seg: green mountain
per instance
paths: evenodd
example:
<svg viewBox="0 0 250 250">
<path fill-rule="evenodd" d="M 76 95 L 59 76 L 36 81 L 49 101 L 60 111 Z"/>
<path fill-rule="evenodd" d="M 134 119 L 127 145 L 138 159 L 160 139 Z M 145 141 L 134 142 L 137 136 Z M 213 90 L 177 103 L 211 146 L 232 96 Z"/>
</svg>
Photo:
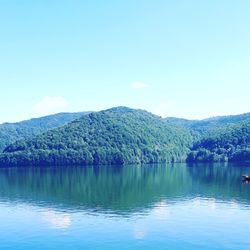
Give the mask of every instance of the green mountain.
<svg viewBox="0 0 250 250">
<path fill-rule="evenodd" d="M 250 161 L 250 113 L 240 115 L 215 117 L 203 120 L 190 120 L 175 118 L 161 118 L 143 110 L 136 110 L 123 107 L 119 107 L 93 113 L 63 113 L 13 124 L 0 124 L 0 148 L 3 152 L 0 156 L 0 165 L 4 166 L 13 165 L 91 165 L 114 164 L 154 163 L 165 162 L 180 162 L 184 161 L 193 162 L 215 162 L 238 161 Z"/>
<path fill-rule="evenodd" d="M 33 119 L 16 123 L 5 123 L 0 125 L 0 151 L 3 151 L 5 147 L 13 143 L 18 140 L 25 139 L 40 134 L 49 130 L 55 128 L 62 126 L 78 118 L 79 118 L 85 114 L 83 111 L 78 113 L 61 113 L 44 117 L 38 118 Z"/>
<path fill-rule="evenodd" d="M 164 119 L 142 110 L 136 110 L 123 107 L 118 107 L 103 111 L 88 114 L 62 127 L 54 129 L 42 134 L 36 136 L 30 139 L 18 141 L 8 146 L 0 157 L 0 164 L 5 165 L 90 165 L 113 164 L 149 163 L 164 162 L 174 162 L 185 161 L 192 139 L 191 135 L 186 129 L 166 123 Z"/>
<path fill-rule="evenodd" d="M 192 148 L 192 152 L 188 156 L 187 161 L 192 162 L 214 162 L 223 161 L 221 162 L 230 161 L 250 161 L 250 119 L 247 120 L 239 122 L 234 124 L 228 124 L 213 130 L 206 134 L 202 136 L 199 140 L 195 142 Z"/>
<path fill-rule="evenodd" d="M 250 113 L 246 113 L 241 115 L 215 117 L 207 119 L 201 120 L 188 120 L 176 118 L 167 118 L 164 120 L 168 123 L 178 125 L 189 130 L 194 137 L 194 143 L 188 156 L 187 159 L 188 162 L 214 162 L 223 161 L 221 162 L 230 161 L 246 161 L 250 160 Z"/>
</svg>

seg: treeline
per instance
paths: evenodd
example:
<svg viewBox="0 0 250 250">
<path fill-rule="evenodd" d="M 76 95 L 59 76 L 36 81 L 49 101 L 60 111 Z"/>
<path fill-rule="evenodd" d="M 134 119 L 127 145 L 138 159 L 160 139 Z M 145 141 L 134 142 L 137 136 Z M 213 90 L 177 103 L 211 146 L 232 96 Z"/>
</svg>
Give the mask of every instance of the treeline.
<svg viewBox="0 0 250 250">
<path fill-rule="evenodd" d="M 119 107 L 108 110 L 89 114 L 62 127 L 51 130 L 43 134 L 36 136 L 31 139 L 18 141 L 8 146 L 0 156 L 0 165 L 82 165 L 123 164 L 146 163 L 171 162 L 178 162 L 185 161 L 189 149 L 192 142 L 192 138 L 186 129 L 166 123 L 163 119 L 145 111 L 139 110 L 135 110 L 123 107 Z"/>
</svg>

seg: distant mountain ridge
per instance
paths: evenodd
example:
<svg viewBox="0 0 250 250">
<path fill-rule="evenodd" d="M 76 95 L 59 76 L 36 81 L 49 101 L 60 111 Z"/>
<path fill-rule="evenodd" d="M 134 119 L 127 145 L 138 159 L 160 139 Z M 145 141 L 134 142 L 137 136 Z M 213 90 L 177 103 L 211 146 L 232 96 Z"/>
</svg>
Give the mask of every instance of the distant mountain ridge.
<svg viewBox="0 0 250 250">
<path fill-rule="evenodd" d="M 25 139 L 40 134 L 49 130 L 55 128 L 62 126 L 74 120 L 79 118 L 89 112 L 77 112 L 75 113 L 60 113 L 39 118 L 35 118 L 15 123 L 6 123 L 0 124 L 0 152 L 7 146 L 14 142 L 18 140 Z"/>
<path fill-rule="evenodd" d="M 243 121 L 250 120 L 250 113 L 243 113 L 245 114 L 236 115 L 224 116 L 220 116 L 208 118 L 201 120 L 191 120 L 180 118 L 171 117 L 165 118 L 165 121 L 169 122 L 169 123 L 178 125 L 184 127 L 189 130 L 193 132 L 196 136 L 202 136 L 208 133 L 212 133 L 216 129 L 225 127 L 225 126 L 237 124 Z"/>
</svg>

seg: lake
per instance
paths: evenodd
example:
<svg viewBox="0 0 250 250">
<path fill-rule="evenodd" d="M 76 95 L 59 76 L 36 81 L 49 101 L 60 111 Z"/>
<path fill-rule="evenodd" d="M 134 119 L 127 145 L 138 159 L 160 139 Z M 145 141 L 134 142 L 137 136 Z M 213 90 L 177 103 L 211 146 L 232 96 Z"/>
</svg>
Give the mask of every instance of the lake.
<svg viewBox="0 0 250 250">
<path fill-rule="evenodd" d="M 0 168 L 0 249 L 31 250 L 42 249 L 68 250 L 89 249 L 111 250 L 136 249 L 192 249 L 226 249 L 241 250 L 250 248 L 250 185 L 241 182 L 241 174 L 250 173 L 250 165 L 241 164 L 237 165 L 232 164 L 226 165 L 216 164 L 212 165 L 160 164 L 158 165 L 132 166 L 71 167 L 57 168 Z"/>
</svg>

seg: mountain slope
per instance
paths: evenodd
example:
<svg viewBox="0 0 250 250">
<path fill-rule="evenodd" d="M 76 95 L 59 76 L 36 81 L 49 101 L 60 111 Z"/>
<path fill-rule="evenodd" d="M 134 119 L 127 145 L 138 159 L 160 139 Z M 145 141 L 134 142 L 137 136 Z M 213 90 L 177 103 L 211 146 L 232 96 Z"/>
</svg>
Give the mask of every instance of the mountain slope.
<svg viewBox="0 0 250 250">
<path fill-rule="evenodd" d="M 166 122 L 173 125 L 178 125 L 189 130 L 194 137 L 194 143 L 188 156 L 187 161 L 190 162 L 214 162 L 223 161 L 221 162 L 230 161 L 246 161 L 250 160 L 250 113 L 246 113 L 241 115 L 223 116 L 210 118 L 202 120 L 189 120 L 170 117 L 165 119 Z"/>
<path fill-rule="evenodd" d="M 4 152 L 0 157 L 0 165 L 69 165 L 76 164 L 85 165 L 92 164 L 96 165 L 107 164 L 124 164 L 137 163 L 170 162 L 181 161 L 185 160 L 192 139 L 187 130 L 168 124 L 161 118 L 142 110 L 135 110 L 124 107 L 119 107 L 86 115 L 60 128 L 54 129 L 30 139 L 19 141 L 7 147 Z"/>
<path fill-rule="evenodd" d="M 55 128 L 62 126 L 74 120 L 79 118 L 85 114 L 83 111 L 78 113 L 61 113 L 57 114 L 29 120 L 16 123 L 5 123 L 0 125 L 0 153 L 7 146 L 14 142 L 18 140 L 24 139 L 40 134 L 49 130 Z"/>
<path fill-rule="evenodd" d="M 250 120 L 246 120 L 235 124 L 224 125 L 224 126 L 213 130 L 213 133 L 208 133 L 195 143 L 192 149 L 192 152 L 188 155 L 187 161 L 192 162 L 204 162 L 227 161 L 246 161 L 250 160 Z"/>
</svg>

